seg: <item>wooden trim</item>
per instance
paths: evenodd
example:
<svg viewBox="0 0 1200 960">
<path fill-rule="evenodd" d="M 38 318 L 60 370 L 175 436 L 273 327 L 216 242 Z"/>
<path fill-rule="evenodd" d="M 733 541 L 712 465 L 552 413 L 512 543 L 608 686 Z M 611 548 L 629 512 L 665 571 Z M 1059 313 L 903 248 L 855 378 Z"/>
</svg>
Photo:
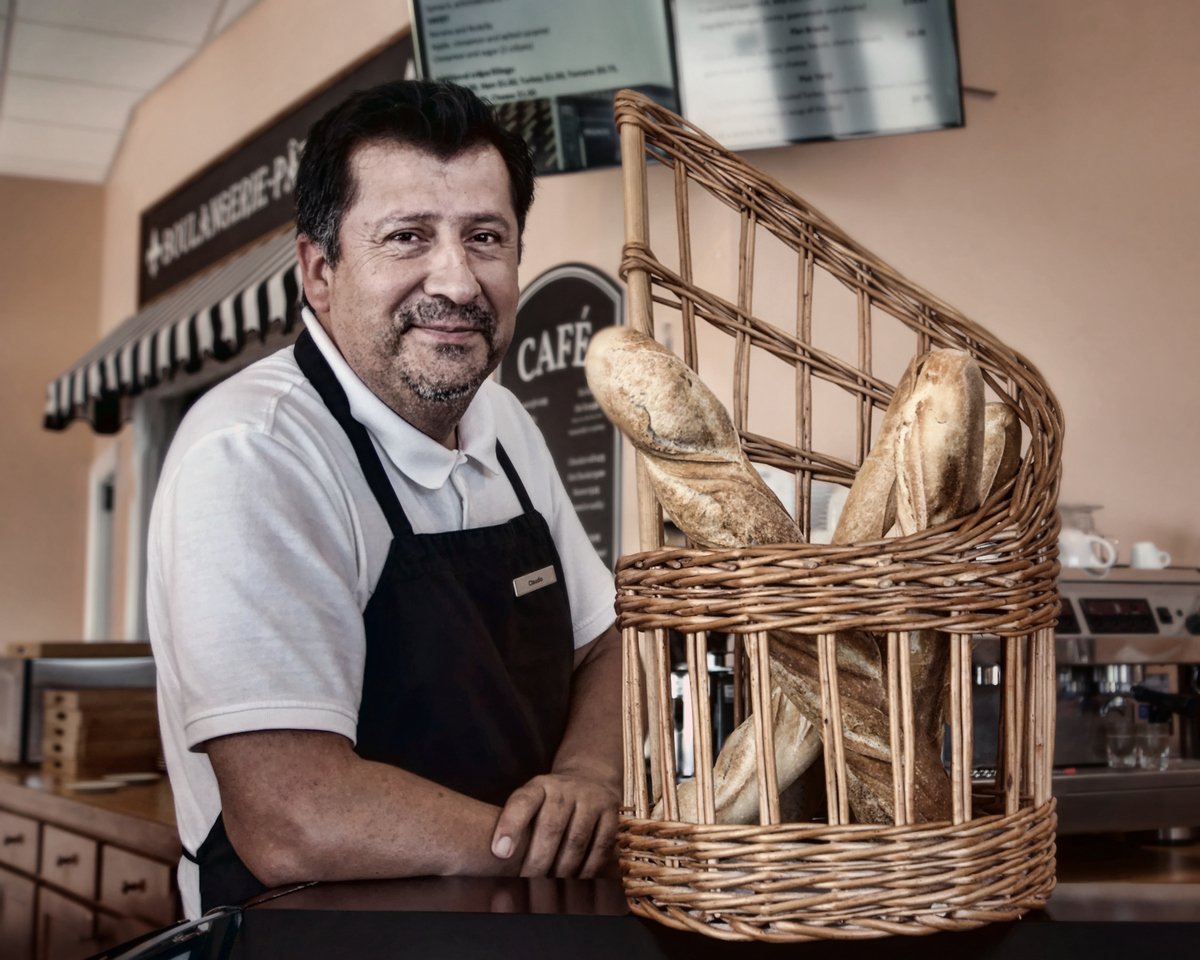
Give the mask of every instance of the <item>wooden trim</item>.
<svg viewBox="0 0 1200 960">
<path fill-rule="evenodd" d="M 147 657 L 152 655 L 150 644 L 146 642 L 92 642 L 70 641 L 35 641 L 31 642 L 11 642 L 7 644 L 5 656 L 11 659 L 73 658 Z"/>
</svg>

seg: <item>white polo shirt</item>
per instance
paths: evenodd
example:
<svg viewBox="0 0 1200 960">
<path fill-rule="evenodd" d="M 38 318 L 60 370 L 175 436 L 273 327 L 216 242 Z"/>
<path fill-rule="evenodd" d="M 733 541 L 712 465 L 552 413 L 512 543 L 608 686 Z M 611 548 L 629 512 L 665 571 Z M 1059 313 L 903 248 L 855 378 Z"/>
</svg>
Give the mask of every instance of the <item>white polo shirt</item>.
<svg viewBox="0 0 1200 960">
<path fill-rule="evenodd" d="M 157 669 L 160 723 L 182 845 L 195 854 L 221 811 L 217 783 L 202 744 L 213 737 L 266 729 L 320 729 L 355 739 L 365 652 L 363 614 L 384 566 L 393 535 L 368 486 L 348 438 L 298 366 L 290 346 L 244 369 L 203 396 L 184 418 L 166 458 L 151 514 L 148 541 L 148 622 Z M 433 533 L 503 524 L 522 510 L 494 452 L 499 438 L 536 507 L 548 523 L 563 565 L 576 648 L 599 636 L 615 620 L 613 580 L 578 521 L 540 432 L 513 394 L 491 381 L 484 382 L 459 424 L 459 450 L 448 450 L 394 413 L 355 375 L 314 317 L 305 311 L 308 330 L 348 396 L 353 416 L 367 428 L 415 534 Z M 178 876 L 187 917 L 200 916 L 197 866 L 183 859 Z"/>
</svg>

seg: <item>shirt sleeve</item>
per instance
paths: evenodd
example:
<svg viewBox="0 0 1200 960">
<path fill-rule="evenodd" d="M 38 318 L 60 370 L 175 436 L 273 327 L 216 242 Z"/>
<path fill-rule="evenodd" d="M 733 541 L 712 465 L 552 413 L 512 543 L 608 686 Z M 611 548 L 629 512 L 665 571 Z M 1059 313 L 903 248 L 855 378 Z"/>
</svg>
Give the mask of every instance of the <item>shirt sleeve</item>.
<svg viewBox="0 0 1200 960">
<path fill-rule="evenodd" d="M 252 429 L 234 428 L 206 437 L 170 464 L 157 495 L 151 525 L 149 589 L 156 653 L 178 681 L 182 724 L 190 750 L 216 736 L 267 729 L 314 729 L 355 738 L 365 646 L 357 545 L 362 542 L 356 516 L 331 467 L 312 464 L 279 439 Z"/>
</svg>

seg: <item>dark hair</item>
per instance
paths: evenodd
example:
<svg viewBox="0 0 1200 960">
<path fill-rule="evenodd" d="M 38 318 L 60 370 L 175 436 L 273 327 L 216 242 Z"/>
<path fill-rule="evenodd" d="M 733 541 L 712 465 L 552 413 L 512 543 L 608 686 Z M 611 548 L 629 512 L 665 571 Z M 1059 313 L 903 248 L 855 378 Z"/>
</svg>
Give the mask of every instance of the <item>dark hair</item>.
<svg viewBox="0 0 1200 960">
<path fill-rule="evenodd" d="M 392 142 L 412 146 L 445 160 L 487 143 L 497 149 L 509 174 L 511 196 L 520 237 L 533 199 L 535 170 L 531 153 L 524 139 L 501 126 L 492 107 L 465 87 L 441 81 L 410 80 L 389 82 L 354 94 L 322 116 L 311 128 L 297 174 L 294 190 L 297 232 L 307 236 L 321 248 L 332 267 L 340 260 L 339 230 L 344 215 L 355 199 L 356 187 L 348 162 L 355 149 L 366 142 Z"/>
</svg>

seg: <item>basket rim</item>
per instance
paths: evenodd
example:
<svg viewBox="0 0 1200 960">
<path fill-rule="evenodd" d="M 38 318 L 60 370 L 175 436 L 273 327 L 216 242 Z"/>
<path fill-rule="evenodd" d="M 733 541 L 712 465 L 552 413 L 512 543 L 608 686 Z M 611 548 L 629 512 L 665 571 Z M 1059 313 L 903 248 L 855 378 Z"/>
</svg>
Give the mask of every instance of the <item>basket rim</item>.
<svg viewBox="0 0 1200 960">
<path fill-rule="evenodd" d="M 689 821 L 640 818 L 625 813 L 632 807 L 621 807 L 618 816 L 618 840 L 632 826 L 647 834 L 656 828 L 665 828 L 672 832 L 693 833 L 699 838 L 737 842 L 726 835 L 742 833 L 756 838 L 754 843 L 762 843 L 764 836 L 802 834 L 804 838 L 795 843 L 841 840 L 861 845 L 876 840 L 890 844 L 900 838 L 908 842 L 921 838 L 966 837 L 994 831 L 1001 831 L 1024 821 L 1035 822 L 1056 818 L 1057 797 L 1052 797 L 1038 808 L 1029 803 L 1013 814 L 985 814 L 957 824 L 950 820 L 923 822 L 904 825 L 855 823 L 836 825 L 813 823 L 749 824 L 702 824 Z M 671 859 L 681 859 L 672 852 Z"/>
<path fill-rule="evenodd" d="M 991 815 L 959 824 L 943 822 L 895 826 L 860 824 L 839 826 L 792 824 L 770 825 L 704 825 L 621 817 L 618 839 L 623 888 L 633 912 L 666 925 L 719 939 L 776 941 L 841 940 L 971 929 L 987 922 L 1016 919 L 1029 910 L 1041 908 L 1055 886 L 1056 799 L 1052 797 L 1039 807 L 1026 806 L 1014 814 Z M 631 826 L 640 831 L 642 842 L 659 843 L 659 850 L 630 850 Z M 778 837 L 798 834 L 808 838 L 783 844 L 778 852 L 763 851 Z M 778 856 L 804 846 L 814 847 L 814 856 Z M 655 827 L 680 837 L 654 835 Z M 737 857 L 737 846 L 747 847 L 747 855 Z M 645 875 L 631 875 L 640 862 Z M 688 838 L 701 850 L 686 850 Z M 744 838 L 724 835 L 740 829 Z"/>
</svg>

